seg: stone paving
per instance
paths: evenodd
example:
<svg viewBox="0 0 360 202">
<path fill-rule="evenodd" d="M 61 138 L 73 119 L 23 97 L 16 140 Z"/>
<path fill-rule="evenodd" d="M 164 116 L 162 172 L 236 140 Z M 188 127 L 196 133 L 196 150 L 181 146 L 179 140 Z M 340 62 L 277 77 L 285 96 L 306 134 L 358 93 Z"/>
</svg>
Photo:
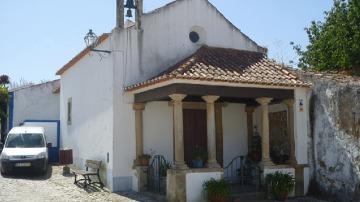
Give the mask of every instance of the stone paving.
<svg viewBox="0 0 360 202">
<path fill-rule="evenodd" d="M 152 202 L 157 200 L 145 194 L 139 194 L 130 192 L 126 193 L 117 194 L 102 190 L 96 189 L 90 189 L 86 190 L 73 184 L 73 176 L 62 176 L 62 167 L 56 166 L 52 166 L 46 175 L 42 176 L 27 172 L 17 174 L 13 174 L 4 176 L 0 176 L 0 202 L 18 202 L 37 201 L 35 202 L 50 201 L 54 202 L 61 201 L 67 201 L 71 202 L 84 201 L 109 201 L 120 202 L 141 201 Z"/>
<path fill-rule="evenodd" d="M 0 202 L 31 202 L 35 201 L 37 202 L 50 201 L 54 202 L 63 201 L 69 202 L 96 201 L 101 202 L 105 201 L 122 202 L 138 201 L 145 202 L 150 202 L 159 201 L 159 198 L 154 198 L 154 196 L 149 194 L 141 194 L 133 192 L 111 193 L 105 190 L 95 189 L 91 189 L 85 190 L 81 187 L 74 185 L 72 176 L 62 176 L 62 167 L 56 166 L 52 166 L 46 175 L 42 176 L 27 172 L 23 172 L 16 174 L 0 176 Z M 310 198 L 301 198 L 297 199 L 289 200 L 295 202 L 320 202 L 322 201 Z"/>
</svg>

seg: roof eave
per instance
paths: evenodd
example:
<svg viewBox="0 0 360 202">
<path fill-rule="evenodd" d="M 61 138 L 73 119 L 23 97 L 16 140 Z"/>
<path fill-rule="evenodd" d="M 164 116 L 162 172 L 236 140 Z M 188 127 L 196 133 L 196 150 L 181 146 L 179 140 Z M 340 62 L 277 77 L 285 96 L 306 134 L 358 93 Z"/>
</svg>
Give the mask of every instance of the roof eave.
<svg viewBox="0 0 360 202">
<path fill-rule="evenodd" d="M 306 83 L 302 84 L 297 84 L 291 85 L 287 84 L 279 85 L 271 84 L 264 82 L 257 82 L 259 83 L 253 82 L 236 82 L 216 80 L 211 80 L 211 81 L 203 79 L 196 79 L 176 78 L 168 78 L 164 79 L 160 80 L 162 81 L 146 83 L 132 87 L 133 86 L 127 87 L 124 90 L 126 93 L 135 94 L 144 92 L 161 87 L 173 84 L 187 84 L 210 85 L 215 86 L 238 87 L 249 87 L 258 88 L 279 89 L 285 89 L 306 88 L 310 88 L 311 84 Z"/>
</svg>

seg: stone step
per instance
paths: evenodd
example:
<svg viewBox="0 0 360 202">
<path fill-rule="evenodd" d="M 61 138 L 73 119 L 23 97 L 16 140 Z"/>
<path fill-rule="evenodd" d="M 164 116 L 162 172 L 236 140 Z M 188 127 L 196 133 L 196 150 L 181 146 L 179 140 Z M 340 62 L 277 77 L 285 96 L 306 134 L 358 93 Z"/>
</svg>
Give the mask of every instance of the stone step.
<svg viewBox="0 0 360 202">
<path fill-rule="evenodd" d="M 232 194 L 231 197 L 232 201 L 237 202 L 253 202 L 257 201 L 266 200 L 266 193 L 264 192 L 259 191 L 259 192 L 240 193 L 236 194 Z"/>
</svg>

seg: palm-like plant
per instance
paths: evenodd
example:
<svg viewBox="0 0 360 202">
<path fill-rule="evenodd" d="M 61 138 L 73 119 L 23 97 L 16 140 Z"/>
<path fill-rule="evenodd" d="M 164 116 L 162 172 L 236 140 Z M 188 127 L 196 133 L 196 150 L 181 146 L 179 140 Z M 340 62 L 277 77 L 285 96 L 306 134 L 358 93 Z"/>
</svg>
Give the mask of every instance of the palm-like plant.
<svg viewBox="0 0 360 202">
<path fill-rule="evenodd" d="M 289 193 L 294 189 L 295 184 L 295 180 L 293 176 L 289 173 L 282 173 L 278 171 L 272 174 L 268 174 L 266 177 L 266 184 L 269 190 L 270 194 L 271 194 L 278 200 L 282 200 L 283 202 L 287 198 Z"/>
<path fill-rule="evenodd" d="M 203 187 L 203 191 L 207 198 L 210 202 L 224 202 L 229 200 L 231 188 L 229 182 L 228 182 L 224 179 L 216 180 L 213 178 L 209 180 L 204 182 Z"/>
</svg>

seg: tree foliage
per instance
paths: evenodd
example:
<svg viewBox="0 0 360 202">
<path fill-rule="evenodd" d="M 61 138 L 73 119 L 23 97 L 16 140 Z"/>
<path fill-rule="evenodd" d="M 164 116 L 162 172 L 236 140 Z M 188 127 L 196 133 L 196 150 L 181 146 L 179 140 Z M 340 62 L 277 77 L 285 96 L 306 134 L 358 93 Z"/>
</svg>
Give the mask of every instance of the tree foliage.
<svg viewBox="0 0 360 202">
<path fill-rule="evenodd" d="M 1 119 L 3 124 L 4 123 L 3 120 L 7 118 L 7 109 L 8 95 L 8 91 L 7 84 L 9 84 L 9 77 L 6 75 L 1 75 L 0 78 L 0 121 Z"/>
<path fill-rule="evenodd" d="M 299 45 L 292 44 L 300 57 L 298 66 L 304 69 L 311 68 L 322 71 L 325 70 L 352 70 L 357 69 L 359 72 L 360 62 L 360 0 L 334 0 L 334 4 L 332 8 L 329 12 L 325 12 L 325 17 L 324 22 L 312 22 L 310 27 L 305 28 L 309 39 L 309 44 L 304 51 Z"/>
</svg>

